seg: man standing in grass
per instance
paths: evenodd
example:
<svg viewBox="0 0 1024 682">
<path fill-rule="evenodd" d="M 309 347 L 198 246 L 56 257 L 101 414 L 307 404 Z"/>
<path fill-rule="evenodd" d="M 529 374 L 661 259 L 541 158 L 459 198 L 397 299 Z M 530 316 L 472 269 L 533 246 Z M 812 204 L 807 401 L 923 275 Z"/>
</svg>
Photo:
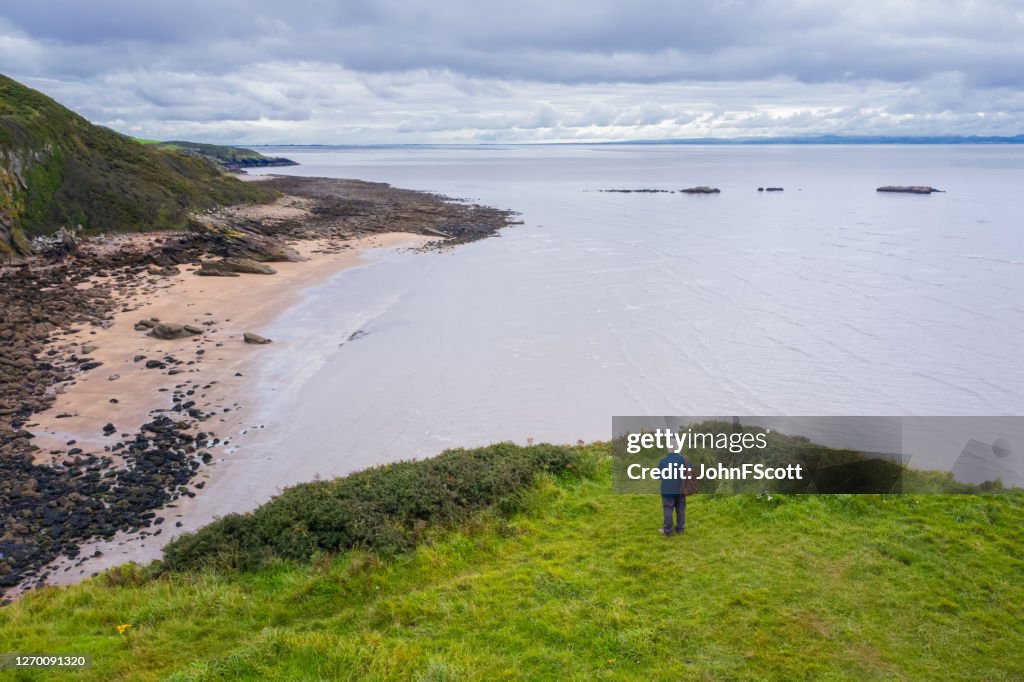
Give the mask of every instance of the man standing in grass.
<svg viewBox="0 0 1024 682">
<path fill-rule="evenodd" d="M 664 535 L 670 538 L 673 534 L 673 512 L 675 515 L 675 533 L 680 535 L 684 533 L 685 523 L 686 495 L 682 494 L 683 477 L 687 464 L 685 459 L 679 454 L 669 450 L 667 455 L 659 461 L 658 467 L 661 471 L 661 494 L 663 509 L 663 526 L 659 531 Z M 670 473 L 669 477 L 664 475 Z"/>
</svg>

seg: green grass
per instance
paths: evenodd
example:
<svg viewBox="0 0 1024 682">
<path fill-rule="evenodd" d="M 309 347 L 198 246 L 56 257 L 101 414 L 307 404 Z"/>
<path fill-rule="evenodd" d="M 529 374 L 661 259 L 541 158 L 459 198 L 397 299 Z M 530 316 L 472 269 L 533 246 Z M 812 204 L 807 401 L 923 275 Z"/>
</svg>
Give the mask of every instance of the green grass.
<svg viewBox="0 0 1024 682">
<path fill-rule="evenodd" d="M 434 533 L 417 550 L 385 559 L 360 550 L 301 564 L 278 562 L 253 572 L 198 572 L 152 577 L 145 569 L 122 569 L 68 589 L 45 588 L 0 611 L 0 637 L 5 651 L 90 653 L 93 669 L 61 677 L 108 680 L 307 679 L 812 679 L 817 680 L 1024 679 L 1024 498 L 1018 495 L 968 496 L 728 496 L 691 498 L 685 538 L 660 538 L 660 508 L 657 496 L 613 495 L 606 447 L 591 446 L 601 463 L 594 477 L 542 475 L 507 517 L 490 508 L 455 530 Z M 16 679 L 45 679 L 46 674 L 0 673 Z M 123 636 L 115 631 L 122 622 L 134 626 Z"/>
</svg>

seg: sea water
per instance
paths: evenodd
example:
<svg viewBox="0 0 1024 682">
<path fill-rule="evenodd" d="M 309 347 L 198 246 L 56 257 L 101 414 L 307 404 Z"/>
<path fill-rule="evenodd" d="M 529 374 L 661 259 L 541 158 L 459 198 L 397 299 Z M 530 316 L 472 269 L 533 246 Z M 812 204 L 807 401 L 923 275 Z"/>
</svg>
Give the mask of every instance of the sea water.
<svg viewBox="0 0 1024 682">
<path fill-rule="evenodd" d="M 266 428 L 239 446 L 247 493 L 233 506 L 255 506 L 281 485 L 343 473 L 378 463 L 504 440 L 569 442 L 609 438 L 612 415 L 1008 415 L 1024 413 L 1024 237 L 1021 230 L 1024 146 L 640 146 L 551 146 L 340 148 L 272 148 L 264 152 L 291 157 L 302 165 L 267 172 L 362 179 L 433 192 L 518 211 L 523 223 L 488 239 L 440 253 L 378 252 L 372 265 L 343 272 L 310 290 L 265 331 L 276 343 L 256 378 L 250 415 Z M 721 194 L 607 193 L 600 189 L 673 189 L 713 185 Z M 932 185 L 946 192 L 929 195 L 882 194 L 874 190 L 886 184 Z"/>
</svg>

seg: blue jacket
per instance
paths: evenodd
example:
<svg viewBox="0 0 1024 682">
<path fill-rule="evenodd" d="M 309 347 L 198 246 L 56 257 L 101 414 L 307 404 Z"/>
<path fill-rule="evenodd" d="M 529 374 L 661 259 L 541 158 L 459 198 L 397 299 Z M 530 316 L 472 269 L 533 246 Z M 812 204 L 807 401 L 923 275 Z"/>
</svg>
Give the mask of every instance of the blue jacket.
<svg viewBox="0 0 1024 682">
<path fill-rule="evenodd" d="M 682 467 L 686 466 L 686 460 L 679 454 L 671 453 L 659 461 L 658 468 L 663 469 L 675 464 L 679 466 L 671 479 L 661 479 L 661 495 L 676 495 L 680 494 L 681 484 L 683 480 L 683 474 Z"/>
</svg>

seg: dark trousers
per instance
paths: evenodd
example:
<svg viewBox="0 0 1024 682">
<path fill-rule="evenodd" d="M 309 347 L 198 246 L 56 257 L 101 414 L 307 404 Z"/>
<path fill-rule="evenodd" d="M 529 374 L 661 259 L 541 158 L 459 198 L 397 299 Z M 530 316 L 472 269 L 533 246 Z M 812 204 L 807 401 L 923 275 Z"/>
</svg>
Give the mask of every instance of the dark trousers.
<svg viewBox="0 0 1024 682">
<path fill-rule="evenodd" d="M 666 535 L 671 535 L 673 531 L 673 512 L 675 512 L 676 519 L 675 528 L 675 533 L 683 533 L 685 526 L 686 495 L 662 495 L 663 513 L 663 528 Z"/>
</svg>

